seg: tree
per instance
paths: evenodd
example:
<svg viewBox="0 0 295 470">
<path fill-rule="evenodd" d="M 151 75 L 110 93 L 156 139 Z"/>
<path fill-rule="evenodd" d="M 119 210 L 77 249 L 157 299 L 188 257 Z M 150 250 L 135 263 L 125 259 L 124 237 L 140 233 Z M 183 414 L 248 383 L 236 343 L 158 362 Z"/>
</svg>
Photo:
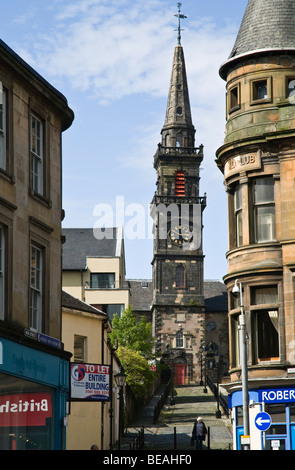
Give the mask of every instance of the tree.
<svg viewBox="0 0 295 470">
<path fill-rule="evenodd" d="M 117 354 L 127 376 L 126 381 L 136 396 L 144 396 L 148 395 L 149 390 L 152 385 L 156 375 L 156 371 L 153 362 L 154 356 L 152 352 L 154 344 L 154 339 L 151 334 L 152 328 L 151 323 L 147 322 L 146 317 L 143 315 L 139 321 L 131 306 L 123 311 L 121 318 L 116 314 L 113 319 L 112 324 L 112 330 L 110 334 L 110 339 L 113 345 L 118 342 Z"/>
<path fill-rule="evenodd" d="M 126 381 L 132 390 L 135 396 L 147 396 L 155 378 L 156 372 L 153 371 L 149 361 L 144 357 L 137 351 L 130 349 L 126 347 L 118 347 L 117 354 L 123 367 L 127 377 Z"/>
<path fill-rule="evenodd" d="M 145 315 L 138 321 L 132 307 L 129 307 L 124 310 L 120 318 L 117 313 L 112 320 L 112 331 L 110 334 L 110 339 L 113 345 L 118 342 L 119 347 L 124 347 L 141 353 L 146 358 L 150 360 L 153 356 L 152 352 L 154 344 L 154 339 L 152 336 L 152 327 L 151 323 L 147 322 Z"/>
</svg>

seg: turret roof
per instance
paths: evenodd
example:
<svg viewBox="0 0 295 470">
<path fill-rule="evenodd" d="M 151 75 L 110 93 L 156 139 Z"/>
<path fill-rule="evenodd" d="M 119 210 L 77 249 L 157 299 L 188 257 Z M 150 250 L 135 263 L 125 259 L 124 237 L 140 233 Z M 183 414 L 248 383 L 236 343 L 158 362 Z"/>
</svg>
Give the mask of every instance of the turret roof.
<svg viewBox="0 0 295 470">
<path fill-rule="evenodd" d="M 222 66 L 220 70 L 220 75 L 225 79 L 225 73 L 231 63 L 240 58 L 246 55 L 259 53 L 267 51 L 288 50 L 295 50 L 295 0 L 249 0 L 242 21 L 234 46 L 228 59 Z"/>
</svg>

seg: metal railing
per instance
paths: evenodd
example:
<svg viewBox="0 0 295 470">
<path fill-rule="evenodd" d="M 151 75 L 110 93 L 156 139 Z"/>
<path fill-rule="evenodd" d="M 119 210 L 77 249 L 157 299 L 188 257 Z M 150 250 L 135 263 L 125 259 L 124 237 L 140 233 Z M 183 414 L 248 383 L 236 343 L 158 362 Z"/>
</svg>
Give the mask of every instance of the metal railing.
<svg viewBox="0 0 295 470">
<path fill-rule="evenodd" d="M 219 402 L 223 409 L 227 417 L 229 417 L 229 411 L 227 398 L 220 392 L 219 393 L 218 388 L 216 384 L 215 385 L 208 375 L 206 379 L 207 383 L 207 384 L 215 397 L 216 401 L 220 400 L 219 401 Z"/>
<path fill-rule="evenodd" d="M 171 378 L 167 384 L 167 386 L 164 391 L 161 395 L 158 402 L 157 403 L 154 408 L 154 415 L 153 420 L 154 424 L 156 424 L 159 417 L 161 411 L 165 403 L 170 392 L 170 390 L 172 385 L 172 381 Z"/>
<path fill-rule="evenodd" d="M 140 450 L 144 448 L 144 428 L 141 428 L 136 437 L 130 444 L 129 447 L 130 450 Z"/>
</svg>

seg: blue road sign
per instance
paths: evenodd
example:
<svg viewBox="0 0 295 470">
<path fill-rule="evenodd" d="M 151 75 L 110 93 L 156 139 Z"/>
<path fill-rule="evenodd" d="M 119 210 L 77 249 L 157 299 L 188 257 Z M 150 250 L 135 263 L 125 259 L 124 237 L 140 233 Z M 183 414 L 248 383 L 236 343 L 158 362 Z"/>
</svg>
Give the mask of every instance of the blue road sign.
<svg viewBox="0 0 295 470">
<path fill-rule="evenodd" d="M 255 424 L 258 430 L 259 429 L 261 431 L 265 431 L 270 427 L 271 423 L 271 418 L 269 414 L 265 412 L 261 412 L 257 414 L 255 418 Z"/>
</svg>

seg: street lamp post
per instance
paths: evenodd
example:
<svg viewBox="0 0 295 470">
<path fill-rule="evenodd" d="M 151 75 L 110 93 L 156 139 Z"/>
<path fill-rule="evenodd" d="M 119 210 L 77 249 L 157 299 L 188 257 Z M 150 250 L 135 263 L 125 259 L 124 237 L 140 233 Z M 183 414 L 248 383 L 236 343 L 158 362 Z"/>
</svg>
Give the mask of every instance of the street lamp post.
<svg viewBox="0 0 295 470">
<path fill-rule="evenodd" d="M 220 404 L 219 387 L 219 360 L 220 358 L 218 352 L 215 356 L 215 360 L 217 372 L 217 395 L 216 400 L 217 398 L 217 403 L 216 418 L 221 418 Z"/>
<path fill-rule="evenodd" d="M 241 314 L 239 318 L 240 344 L 241 369 L 242 373 L 242 384 L 243 406 L 243 413 L 244 435 L 249 436 L 250 435 L 249 428 L 249 408 L 248 385 L 248 378 L 247 355 L 246 330 L 246 320 L 245 315 L 243 298 L 242 285 L 240 281 L 236 279 L 232 292 L 236 294 L 240 293 L 240 302 Z M 244 445 L 244 450 L 251 450 L 248 444 Z"/>
<path fill-rule="evenodd" d="M 115 382 L 117 386 L 119 389 L 119 418 L 118 447 L 119 451 L 121 448 L 121 442 L 122 424 L 122 420 L 123 412 L 122 414 L 123 408 L 123 388 L 125 384 L 126 380 L 126 375 L 124 372 L 123 368 L 121 367 L 120 371 L 116 374 L 114 376 Z"/>
</svg>

